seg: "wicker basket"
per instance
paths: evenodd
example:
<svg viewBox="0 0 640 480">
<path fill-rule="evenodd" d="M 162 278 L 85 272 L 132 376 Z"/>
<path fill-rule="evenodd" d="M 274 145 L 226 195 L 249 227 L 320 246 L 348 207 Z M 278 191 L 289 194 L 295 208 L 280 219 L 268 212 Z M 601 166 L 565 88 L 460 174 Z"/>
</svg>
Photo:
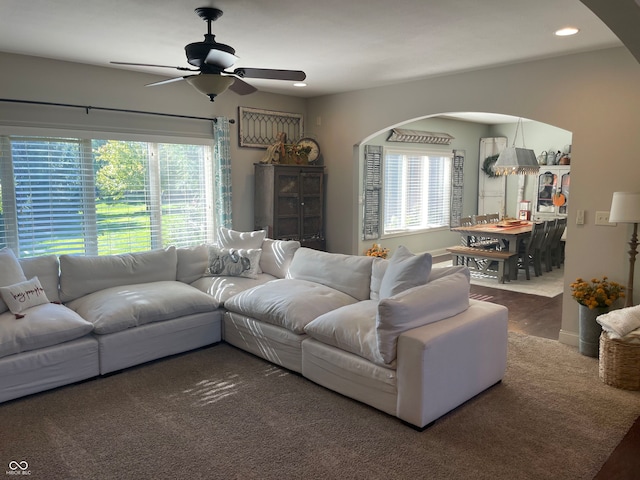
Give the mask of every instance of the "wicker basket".
<svg viewBox="0 0 640 480">
<path fill-rule="evenodd" d="M 599 370 L 599 377 L 604 383 L 618 388 L 630 390 L 640 390 L 640 344 L 634 344 L 613 339 L 610 339 L 607 333 L 603 332 L 600 337 Z"/>
</svg>

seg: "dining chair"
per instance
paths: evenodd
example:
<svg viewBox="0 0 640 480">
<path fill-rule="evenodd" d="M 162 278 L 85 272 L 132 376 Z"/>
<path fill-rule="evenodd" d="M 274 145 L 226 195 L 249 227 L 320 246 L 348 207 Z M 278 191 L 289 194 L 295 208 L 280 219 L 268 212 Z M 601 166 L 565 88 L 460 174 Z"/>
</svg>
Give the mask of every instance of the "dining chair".
<svg viewBox="0 0 640 480">
<path fill-rule="evenodd" d="M 552 266 L 550 256 L 550 247 L 554 235 L 557 219 L 545 221 L 545 232 L 543 237 L 540 241 L 540 244 L 538 250 L 535 255 L 537 267 L 542 275 L 543 268 L 546 273 L 552 271 Z"/>
<path fill-rule="evenodd" d="M 530 267 L 534 267 L 534 273 L 536 277 L 540 276 L 542 274 L 541 267 L 539 264 L 539 254 L 541 243 L 546 234 L 547 225 L 546 222 L 541 222 L 532 224 L 532 231 L 530 236 L 527 240 L 523 242 L 519 249 L 518 268 L 524 270 L 527 280 L 531 280 L 530 271 Z"/>
<path fill-rule="evenodd" d="M 562 265 L 562 257 L 563 243 L 562 239 L 567 223 L 567 217 L 555 219 L 556 221 L 551 239 L 549 242 L 547 256 L 547 260 L 550 266 L 560 268 Z"/>
<path fill-rule="evenodd" d="M 486 217 L 487 223 L 498 223 L 500 219 L 499 213 L 493 213 L 491 214 L 487 214 Z"/>
<path fill-rule="evenodd" d="M 487 223 L 487 215 L 476 215 L 473 217 L 475 225 L 476 224 L 483 224 Z"/>
</svg>

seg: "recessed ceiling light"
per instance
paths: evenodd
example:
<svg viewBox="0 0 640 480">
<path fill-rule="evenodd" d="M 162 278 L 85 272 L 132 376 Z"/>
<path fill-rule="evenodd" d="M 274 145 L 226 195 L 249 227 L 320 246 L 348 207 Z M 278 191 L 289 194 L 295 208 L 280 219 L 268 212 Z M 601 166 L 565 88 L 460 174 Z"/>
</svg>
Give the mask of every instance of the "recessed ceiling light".
<svg viewBox="0 0 640 480">
<path fill-rule="evenodd" d="M 306 83 L 302 82 L 298 82 L 293 84 L 294 87 L 306 87 L 307 85 Z"/>
<path fill-rule="evenodd" d="M 577 34 L 579 31 L 579 29 L 574 27 L 566 27 L 556 31 L 555 34 L 557 36 L 569 36 Z"/>
</svg>

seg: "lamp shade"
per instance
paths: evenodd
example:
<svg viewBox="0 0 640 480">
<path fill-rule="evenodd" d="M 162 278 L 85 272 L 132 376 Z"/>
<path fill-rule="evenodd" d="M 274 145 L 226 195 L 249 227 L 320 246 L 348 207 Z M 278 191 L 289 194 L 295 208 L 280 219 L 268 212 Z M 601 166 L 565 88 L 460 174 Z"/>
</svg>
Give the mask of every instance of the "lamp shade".
<svg viewBox="0 0 640 480">
<path fill-rule="evenodd" d="M 496 162 L 493 167 L 494 172 L 498 175 L 531 174 L 537 174 L 539 170 L 539 165 L 533 150 L 524 148 L 518 148 L 513 146 L 506 148 L 500 153 Z"/>
<path fill-rule="evenodd" d="M 218 95 L 226 90 L 234 83 L 234 78 L 229 76 L 225 76 L 217 74 L 200 74 L 186 77 L 187 82 L 200 92 L 210 97 L 211 101 Z"/>
<path fill-rule="evenodd" d="M 611 207 L 609 215 L 609 222 L 616 223 L 640 223 L 640 192 L 613 192 Z"/>
</svg>

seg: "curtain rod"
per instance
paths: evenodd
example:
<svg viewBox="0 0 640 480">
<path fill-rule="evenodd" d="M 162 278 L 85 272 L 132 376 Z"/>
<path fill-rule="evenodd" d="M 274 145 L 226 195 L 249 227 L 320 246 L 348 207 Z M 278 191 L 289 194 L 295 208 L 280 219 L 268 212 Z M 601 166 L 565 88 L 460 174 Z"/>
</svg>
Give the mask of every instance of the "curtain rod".
<svg viewBox="0 0 640 480">
<path fill-rule="evenodd" d="M 34 105 L 55 106 L 61 107 L 80 108 L 85 110 L 86 114 L 89 114 L 90 110 L 112 111 L 113 112 L 130 113 L 178 118 L 197 120 L 201 120 L 217 122 L 217 118 L 211 118 L 194 116 L 145 111 L 114 108 L 104 107 L 86 106 L 74 104 L 47 102 L 0 98 L 0 102 L 15 103 L 27 104 Z M 234 124 L 235 120 L 229 118 L 229 123 Z"/>
</svg>

